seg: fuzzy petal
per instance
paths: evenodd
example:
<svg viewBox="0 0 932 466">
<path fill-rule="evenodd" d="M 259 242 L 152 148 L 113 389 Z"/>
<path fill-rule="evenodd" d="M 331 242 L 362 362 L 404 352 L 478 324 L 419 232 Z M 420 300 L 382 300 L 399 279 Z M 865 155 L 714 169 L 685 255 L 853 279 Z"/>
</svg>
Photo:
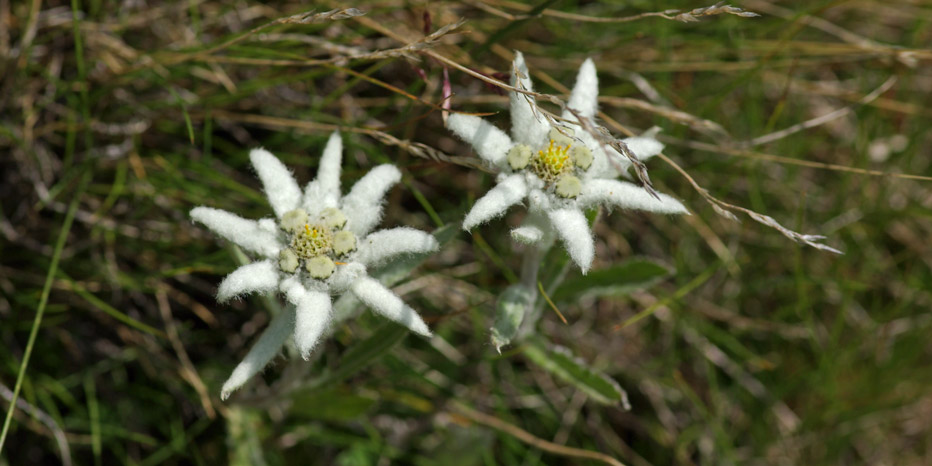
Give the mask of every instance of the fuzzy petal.
<svg viewBox="0 0 932 466">
<path fill-rule="evenodd" d="M 550 126 L 544 118 L 535 112 L 535 97 L 515 92 L 509 92 L 512 123 L 511 133 L 514 138 L 514 142 L 535 146 L 541 144 L 549 130 Z M 523 55 L 516 51 L 511 78 L 511 85 L 532 92 L 533 87 Z M 523 78 L 518 76 L 515 71 L 522 74 Z"/>
<path fill-rule="evenodd" d="M 662 143 L 650 136 L 646 136 L 642 135 L 623 139 L 623 141 L 639 160 L 644 161 L 652 157 L 661 153 L 664 147 Z"/>
<path fill-rule="evenodd" d="M 615 160 L 621 164 L 620 168 L 624 168 L 630 165 L 625 158 L 620 156 L 610 146 L 604 146 L 590 134 L 577 125 L 569 125 L 575 132 L 575 137 L 589 148 L 594 158 L 591 166 L 586 173 L 586 176 L 604 178 L 614 178 L 618 176 L 619 172 L 606 154 L 606 149 L 614 154 Z"/>
<path fill-rule="evenodd" d="M 620 172 L 626 170 L 631 164 L 627 157 L 623 156 L 614 149 L 608 146 L 603 150 L 601 145 L 588 133 L 583 132 L 580 137 L 592 151 L 594 156 L 593 164 L 589 171 L 592 176 L 602 178 L 613 178 L 618 176 Z M 645 161 L 662 152 L 664 145 L 652 136 L 657 133 L 649 131 L 642 135 L 628 138 L 622 140 L 640 161 Z"/>
<path fill-rule="evenodd" d="M 286 300 L 291 304 L 297 306 L 303 296 L 307 293 L 307 289 L 302 284 L 299 278 L 295 276 L 289 276 L 289 277 L 281 281 L 279 286 L 280 290 L 284 295 Z"/>
<path fill-rule="evenodd" d="M 338 132 L 333 132 L 329 138 L 320 161 L 316 179 L 307 185 L 304 194 L 304 208 L 314 214 L 325 208 L 336 207 L 340 197 L 340 181 L 342 150 L 342 140 Z"/>
<path fill-rule="evenodd" d="M 677 200 L 665 194 L 658 193 L 660 200 L 655 198 L 643 188 L 633 184 L 616 180 L 593 179 L 586 182 L 580 195 L 577 199 L 577 204 L 582 208 L 588 208 L 600 204 L 605 204 L 626 209 L 634 209 L 667 214 L 688 214 L 688 210 Z"/>
<path fill-rule="evenodd" d="M 553 229 L 547 216 L 543 213 L 547 209 L 539 211 L 529 208 L 529 212 L 522 222 L 520 227 L 511 230 L 511 235 L 514 240 L 520 243 L 527 244 L 537 244 L 542 241 L 550 245 L 554 237 L 551 232 Z M 529 200 L 535 194 L 532 190 L 532 194 L 529 196 Z M 542 245 L 539 247 L 550 247 Z"/>
<path fill-rule="evenodd" d="M 516 87 L 517 82 L 520 78 L 521 87 L 529 91 L 533 91 L 533 84 L 530 78 L 529 71 L 522 53 L 519 51 L 515 51 L 515 57 L 512 65 L 513 67 L 511 74 L 511 85 Z M 523 76 L 519 77 L 515 72 L 516 70 Z"/>
<path fill-rule="evenodd" d="M 555 200 L 553 195 L 539 188 L 537 189 L 529 189 L 529 192 L 527 196 L 527 207 L 529 212 L 533 215 L 538 215 L 544 213 L 552 208 L 553 201 Z"/>
<path fill-rule="evenodd" d="M 334 132 L 331 135 L 325 147 L 321 160 L 317 176 L 317 180 L 321 185 L 325 193 L 338 199 L 340 195 L 340 182 L 341 164 L 343 145 L 339 132 Z"/>
<path fill-rule="evenodd" d="M 363 237 L 377 225 L 381 219 L 383 199 L 389 189 L 401 179 L 401 173 L 395 166 L 388 164 L 383 164 L 372 169 L 352 187 L 351 191 L 342 200 L 342 210 L 347 218 L 347 228 L 359 237 Z"/>
<path fill-rule="evenodd" d="M 257 253 L 265 257 L 273 258 L 277 256 L 281 247 L 276 234 L 260 227 L 260 223 L 256 221 L 245 219 L 229 212 L 223 210 L 206 207 L 197 207 L 191 210 L 190 214 L 193 219 L 201 223 L 222 237 L 249 251 Z"/>
<path fill-rule="evenodd" d="M 521 201 L 529 193 L 523 174 L 519 173 L 510 176 L 504 179 L 477 201 L 465 218 L 463 224 L 463 229 L 467 231 L 505 213 L 509 207 Z"/>
<path fill-rule="evenodd" d="M 587 219 L 581 210 L 574 208 L 552 210 L 548 212 L 549 219 L 572 259 L 580 268 L 583 274 L 586 274 L 594 258 L 594 243 Z"/>
<path fill-rule="evenodd" d="M 602 157 L 596 156 L 589 173 L 596 178 L 617 178 L 621 173 L 626 173 L 631 164 L 628 158 L 618 152 L 612 147 L 606 146 Z"/>
<path fill-rule="evenodd" d="M 296 318 L 294 332 L 294 341 L 302 356 L 305 360 L 309 359 L 311 353 L 323 332 L 327 329 L 330 321 L 332 306 L 330 296 L 325 293 L 314 291 L 307 291 L 298 301 L 296 308 Z"/>
<path fill-rule="evenodd" d="M 592 152 L 596 159 L 598 159 L 600 154 L 604 154 L 603 145 L 587 131 L 577 124 L 572 124 L 568 126 L 575 131 L 575 137 L 582 141 Z"/>
<path fill-rule="evenodd" d="M 221 392 L 221 399 L 226 400 L 232 392 L 238 389 L 261 370 L 276 356 L 287 339 L 293 333 L 295 318 L 295 310 L 290 305 L 275 317 L 233 372 L 223 386 Z"/>
<path fill-rule="evenodd" d="M 481 158 L 495 166 L 504 166 L 506 162 L 506 156 L 513 144 L 511 138 L 505 133 L 491 124 L 476 116 L 463 114 L 453 114 L 448 117 L 446 126 L 459 137 L 471 145 Z"/>
<path fill-rule="evenodd" d="M 405 304 L 398 296 L 371 277 L 366 276 L 356 280 L 351 289 L 353 294 L 374 311 L 405 326 L 414 332 L 424 336 L 430 336 L 431 332 L 416 311 Z"/>
<path fill-rule="evenodd" d="M 361 262 L 367 266 L 377 265 L 397 256 L 403 254 L 424 253 L 436 251 L 439 246 L 437 241 L 431 234 L 411 228 L 401 227 L 392 229 L 377 231 L 367 236 L 361 243 L 355 257 L 355 261 Z"/>
<path fill-rule="evenodd" d="M 593 118 L 597 112 L 598 106 L 597 102 L 598 96 L 598 80 L 594 63 L 591 59 L 587 59 L 580 68 L 577 77 L 576 82 L 572 91 L 567 105 L 578 112 L 584 117 Z M 571 112 L 564 111 L 563 118 L 575 119 Z"/>
<path fill-rule="evenodd" d="M 301 190 L 288 168 L 274 155 L 262 148 L 257 148 L 250 151 L 250 159 L 263 185 L 267 197 L 277 217 L 281 218 L 284 213 L 299 207 L 302 196 Z"/>
<path fill-rule="evenodd" d="M 510 233 L 513 239 L 518 242 L 524 244 L 535 244 L 543 239 L 544 233 L 539 227 L 532 225 L 523 225 L 511 230 Z"/>
<path fill-rule="evenodd" d="M 279 270 L 277 264 L 270 260 L 266 260 L 241 266 L 225 277 L 219 286 L 217 296 L 218 302 L 225 302 L 232 298 L 243 294 L 268 292 L 274 290 L 278 287 L 280 280 Z"/>
<path fill-rule="evenodd" d="M 366 275 L 366 268 L 362 263 L 353 261 L 343 265 L 339 265 L 334 273 L 326 282 L 329 292 L 335 295 L 340 294 L 350 289 L 355 282 L 361 277 Z"/>
</svg>

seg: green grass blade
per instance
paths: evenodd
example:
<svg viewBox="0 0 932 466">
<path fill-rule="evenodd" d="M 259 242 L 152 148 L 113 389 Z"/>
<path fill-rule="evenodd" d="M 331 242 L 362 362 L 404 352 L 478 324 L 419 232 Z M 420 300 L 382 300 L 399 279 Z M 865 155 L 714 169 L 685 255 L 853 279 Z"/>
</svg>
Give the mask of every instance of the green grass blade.
<svg viewBox="0 0 932 466">
<path fill-rule="evenodd" d="M 553 301 L 573 302 L 585 297 L 615 296 L 629 293 L 633 291 L 646 288 L 671 274 L 671 270 L 667 267 L 656 262 L 644 259 L 633 259 L 606 269 L 592 271 L 588 274 L 565 281 L 552 295 Z"/>
<path fill-rule="evenodd" d="M 91 179 L 91 172 L 85 172 L 70 204 L 57 239 L 50 266 L 44 283 L 43 290 L 20 367 L 18 373 L 12 396 L 0 436 L 0 453 L 2 453 L 5 442 L 12 420 L 14 410 L 25 376 L 28 365 L 50 294 L 53 281 L 57 271 L 60 258 L 74 219 L 81 198 Z"/>
<path fill-rule="evenodd" d="M 523 353 L 530 361 L 559 378 L 574 385 L 588 396 L 592 400 L 605 404 L 621 404 L 626 410 L 630 409 L 626 392 L 611 378 L 607 375 L 590 367 L 566 348 L 548 344 L 539 339 L 534 339 L 525 346 Z"/>
<path fill-rule="evenodd" d="M 68 282 L 74 292 L 99 309 L 123 323 L 133 328 L 162 338 L 166 338 L 166 334 L 162 331 L 138 321 L 121 312 L 102 300 L 98 298 L 62 272 L 57 273 L 63 279 Z"/>
</svg>

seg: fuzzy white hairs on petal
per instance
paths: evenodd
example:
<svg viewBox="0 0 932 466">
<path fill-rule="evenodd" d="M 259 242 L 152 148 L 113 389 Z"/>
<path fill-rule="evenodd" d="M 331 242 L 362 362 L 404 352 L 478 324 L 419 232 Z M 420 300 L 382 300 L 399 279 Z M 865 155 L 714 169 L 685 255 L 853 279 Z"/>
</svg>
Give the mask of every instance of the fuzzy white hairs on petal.
<svg viewBox="0 0 932 466">
<path fill-rule="evenodd" d="M 354 295 L 375 312 L 400 324 L 421 335 L 429 337 L 431 333 L 427 326 L 415 310 L 409 307 L 396 295 L 376 280 L 369 277 L 362 277 L 354 283 L 351 289 Z"/>
<path fill-rule="evenodd" d="M 331 301 L 328 293 L 321 291 L 307 289 L 298 278 L 293 276 L 281 281 L 280 290 L 285 294 L 286 300 L 296 308 L 296 318 L 294 328 L 294 341 L 304 359 L 308 359 L 321 334 L 325 331 L 329 324 L 331 313 Z"/>
<path fill-rule="evenodd" d="M 600 143 L 593 138 L 584 131 L 580 136 L 590 148 L 597 147 L 599 152 L 594 151 L 594 154 L 604 154 L 596 157 L 588 174 L 594 177 L 603 178 L 614 178 L 620 174 L 619 169 L 625 170 L 631 165 L 630 161 L 624 156 L 618 153 L 614 148 L 608 147 L 602 148 Z M 661 153 L 665 145 L 653 137 L 658 132 L 652 129 L 639 136 L 630 137 L 622 140 L 633 153 L 638 160 L 645 161 Z"/>
<path fill-rule="evenodd" d="M 539 228 L 535 226 L 531 226 L 522 226 L 512 229 L 510 233 L 513 239 L 517 242 L 524 244 L 534 244 L 540 241 L 544 237 L 544 232 Z"/>
<path fill-rule="evenodd" d="M 276 316 L 271 322 L 244 358 L 237 366 L 222 388 L 221 393 L 221 399 L 226 400 L 232 392 L 240 388 L 250 379 L 260 371 L 277 355 L 287 339 L 293 332 L 295 317 L 295 310 L 289 306 Z"/>
<path fill-rule="evenodd" d="M 497 167 L 505 166 L 507 153 L 513 144 L 511 138 L 501 130 L 477 116 L 461 114 L 451 114 L 447 120 L 446 125 L 448 129 L 473 147 L 477 154 L 484 160 Z"/>
<path fill-rule="evenodd" d="M 316 179 L 306 186 L 304 194 L 304 208 L 312 213 L 317 213 L 325 208 L 336 207 L 340 198 L 340 180 L 343 144 L 339 132 L 333 132 L 329 138 L 320 161 Z"/>
<path fill-rule="evenodd" d="M 655 133 L 648 135 L 643 135 L 623 139 L 623 141 L 639 160 L 645 161 L 661 153 L 664 147 L 662 143 L 653 137 Z"/>
<path fill-rule="evenodd" d="M 296 305 L 300 302 L 300 300 L 307 292 L 307 290 L 301 282 L 296 276 L 289 276 L 280 282 L 279 287 L 280 291 L 285 295 L 285 299 L 291 304 Z"/>
<path fill-rule="evenodd" d="M 222 303 L 242 294 L 269 292 L 275 290 L 278 286 L 280 278 L 278 266 L 273 260 L 266 260 L 241 266 L 224 278 L 218 288 L 217 300 Z"/>
<path fill-rule="evenodd" d="M 580 68 L 577 77 L 576 82 L 572 91 L 567 106 L 579 112 L 583 117 L 593 118 L 597 111 L 598 105 L 597 101 L 598 97 L 598 81 L 595 64 L 591 59 L 586 59 Z M 572 120 L 576 119 L 574 115 L 568 111 L 564 111 L 563 117 Z"/>
<path fill-rule="evenodd" d="M 383 164 L 372 169 L 352 187 L 351 191 L 342 200 L 342 209 L 347 218 L 347 228 L 359 237 L 363 237 L 381 221 L 383 199 L 389 189 L 401 179 L 401 173 L 395 166 L 388 164 Z"/>
<path fill-rule="evenodd" d="M 277 235 L 279 229 L 277 221 L 273 219 L 269 218 L 263 218 L 256 221 L 259 229 L 272 234 Z"/>
<path fill-rule="evenodd" d="M 320 337 L 329 325 L 331 317 L 331 299 L 328 294 L 315 291 L 307 291 L 298 301 L 296 308 L 296 318 L 294 332 L 294 341 L 303 359 L 308 360 Z"/>
<path fill-rule="evenodd" d="M 354 259 L 368 266 L 378 265 L 403 254 L 424 253 L 437 251 L 439 245 L 435 238 L 430 234 L 413 228 L 401 227 L 392 229 L 377 231 L 367 236 L 361 243 Z"/>
<path fill-rule="evenodd" d="M 586 217 L 580 209 L 558 209 L 547 213 L 552 224 L 563 243 L 572 260 L 580 267 L 582 274 L 586 274 L 591 266 L 594 256 L 594 241 Z"/>
<path fill-rule="evenodd" d="M 298 207 L 301 201 L 302 193 L 290 171 L 279 159 L 265 149 L 257 148 L 250 151 L 250 159 L 264 188 L 267 197 L 277 217 L 281 218 L 283 214 Z"/>
<path fill-rule="evenodd" d="M 688 210 L 677 200 L 666 194 L 658 193 L 659 200 L 642 188 L 634 184 L 615 180 L 595 179 L 588 181 L 577 201 L 578 205 L 583 208 L 588 208 L 599 204 L 626 209 L 633 209 L 666 214 L 688 214 Z"/>
<path fill-rule="evenodd" d="M 529 193 L 523 174 L 518 173 L 505 178 L 478 200 L 467 215 L 463 222 L 463 229 L 467 231 L 496 217 L 503 215 L 509 207 L 521 201 Z"/>
<path fill-rule="evenodd" d="M 541 242 L 542 240 L 548 242 L 540 247 L 548 247 L 553 238 L 550 232 L 552 229 L 548 219 L 541 212 L 536 210 L 531 212 L 526 216 L 521 225 L 510 232 L 513 239 L 519 243 L 528 244 L 535 244 Z"/>
<path fill-rule="evenodd" d="M 509 91 L 510 109 L 512 125 L 511 132 L 515 142 L 521 143 L 533 146 L 540 144 L 544 139 L 551 126 L 542 115 L 536 114 L 535 104 L 535 97 L 513 91 Z M 523 55 L 516 50 L 511 77 L 511 86 L 528 91 L 533 91 L 532 82 Z"/>
<path fill-rule="evenodd" d="M 553 204 L 552 195 L 549 194 L 541 189 L 529 189 L 529 192 L 527 196 L 528 210 L 531 214 L 538 214 L 551 209 Z M 549 228 L 547 223 L 538 223 L 538 226 Z"/>
<path fill-rule="evenodd" d="M 361 263 L 354 261 L 344 265 L 339 266 L 331 277 L 327 281 L 331 293 L 342 293 L 350 289 L 353 284 L 361 277 L 366 276 L 366 267 Z"/>
<path fill-rule="evenodd" d="M 191 217 L 222 237 L 247 250 L 269 258 L 277 257 L 281 246 L 275 234 L 262 228 L 257 221 L 245 219 L 226 211 L 207 207 L 196 207 L 189 212 Z"/>
</svg>

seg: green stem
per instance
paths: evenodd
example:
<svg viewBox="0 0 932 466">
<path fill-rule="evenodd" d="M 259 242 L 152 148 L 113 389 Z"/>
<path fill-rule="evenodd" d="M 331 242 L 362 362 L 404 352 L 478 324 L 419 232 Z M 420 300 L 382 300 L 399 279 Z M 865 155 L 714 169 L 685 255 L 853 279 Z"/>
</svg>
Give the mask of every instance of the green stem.
<svg viewBox="0 0 932 466">
<path fill-rule="evenodd" d="M 535 333 L 537 324 L 543 313 L 544 300 L 537 299 L 539 293 L 538 278 L 541 265 L 548 252 L 554 244 L 555 239 L 551 231 L 552 227 L 546 217 L 540 216 L 530 223 L 543 224 L 544 236 L 539 242 L 525 250 L 521 272 L 520 283 L 529 293 L 532 297 L 528 306 L 529 310 L 522 321 L 520 329 L 517 334 L 515 340 L 521 340 Z M 567 275 L 572 264 L 572 261 L 567 260 L 553 278 L 548 285 L 542 286 L 547 294 L 552 294 L 563 281 Z M 540 215 L 532 213 L 531 215 Z"/>
<path fill-rule="evenodd" d="M 28 366 L 32 352 L 48 301 L 54 277 L 58 268 L 59 261 L 77 210 L 79 202 L 90 180 L 90 172 L 85 172 L 70 204 L 58 237 L 44 285 L 42 293 L 17 377 L 13 393 L 0 436 L 0 452 L 2 452 L 11 423 L 16 404 Z"/>
<path fill-rule="evenodd" d="M 538 278 L 541 265 L 546 254 L 552 245 L 552 241 L 543 241 L 535 245 L 530 246 L 525 250 L 522 262 L 520 281 L 520 286 L 525 289 L 530 297 L 527 307 L 528 311 L 525 315 L 515 339 L 519 341 L 534 333 L 538 322 L 542 314 L 542 308 L 538 305 Z"/>
<path fill-rule="evenodd" d="M 520 279 L 520 285 L 532 293 L 536 298 L 538 275 L 542 260 L 547 251 L 536 245 L 526 249 L 523 256 Z"/>
</svg>

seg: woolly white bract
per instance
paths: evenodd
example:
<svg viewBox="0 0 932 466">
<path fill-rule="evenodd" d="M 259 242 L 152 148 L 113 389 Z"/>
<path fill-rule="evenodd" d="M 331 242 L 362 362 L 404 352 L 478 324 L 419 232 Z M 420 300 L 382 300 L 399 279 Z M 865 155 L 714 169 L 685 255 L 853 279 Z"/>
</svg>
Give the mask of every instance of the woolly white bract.
<svg viewBox="0 0 932 466">
<path fill-rule="evenodd" d="M 275 219 L 248 220 L 226 211 L 205 207 L 193 208 L 190 216 L 226 239 L 264 258 L 235 270 L 220 283 L 217 298 L 222 302 L 247 293 L 280 291 L 293 306 L 276 316 L 223 386 L 221 395 L 224 399 L 267 365 L 291 335 L 303 358 L 307 359 L 323 332 L 327 329 L 331 316 L 331 296 L 349 291 L 374 311 L 407 327 L 418 334 L 430 337 L 430 331 L 418 314 L 391 291 L 367 274 L 367 268 L 403 254 L 434 252 L 439 244 L 429 233 L 403 227 L 369 233 L 381 219 L 383 198 L 390 187 L 400 180 L 401 173 L 390 163 L 376 167 L 356 183 L 346 196 L 341 196 L 340 181 L 342 142 L 338 133 L 333 133 L 324 150 L 317 177 L 302 191 L 290 172 L 274 155 L 263 149 L 252 149 L 250 157 L 275 215 Z"/>
<path fill-rule="evenodd" d="M 568 123 L 558 127 L 552 126 L 545 117 L 537 114 L 532 96 L 510 91 L 511 136 L 479 117 L 462 114 L 451 114 L 446 123 L 447 128 L 472 146 L 480 157 L 499 171 L 497 185 L 477 201 L 464 219 L 463 228 L 469 230 L 503 214 L 512 206 L 526 200 L 529 214 L 523 224 L 512 231 L 513 239 L 525 243 L 551 242 L 554 234 L 561 239 L 570 256 L 585 274 L 591 265 L 594 254 L 594 241 L 583 210 L 599 205 L 671 214 L 688 212 L 682 204 L 670 196 L 659 194 L 659 200 L 637 185 L 612 179 L 631 163 L 613 149 L 602 145 L 579 125 L 576 115 L 566 109 L 562 116 Z M 597 112 L 598 84 L 595 67 L 591 59 L 587 59 L 580 69 L 567 106 L 584 118 L 591 120 Z M 639 160 L 645 160 L 659 153 L 664 146 L 650 133 L 622 140 Z M 513 67 L 511 85 L 531 92 L 532 85 L 522 54 L 517 52 Z"/>
</svg>

